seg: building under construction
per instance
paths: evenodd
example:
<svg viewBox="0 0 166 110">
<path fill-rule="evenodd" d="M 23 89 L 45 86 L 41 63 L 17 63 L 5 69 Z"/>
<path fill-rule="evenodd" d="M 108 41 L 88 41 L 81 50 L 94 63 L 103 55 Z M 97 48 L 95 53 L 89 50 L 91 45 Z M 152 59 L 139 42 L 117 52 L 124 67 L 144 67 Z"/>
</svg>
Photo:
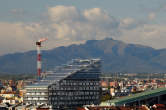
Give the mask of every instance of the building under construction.
<svg viewBox="0 0 166 110">
<path fill-rule="evenodd" d="M 68 109 L 83 106 L 81 105 L 99 104 L 100 102 L 101 90 L 99 82 L 99 77 L 101 73 L 101 63 L 100 59 L 88 59 L 84 60 L 78 59 L 76 59 L 65 65 L 58 67 L 56 67 L 54 71 L 48 71 L 46 77 L 31 85 L 26 86 L 25 88 L 27 92 L 26 93 L 24 97 L 24 103 L 27 104 L 41 105 L 44 104 L 52 107 L 52 109 L 61 109 L 66 108 Z"/>
</svg>

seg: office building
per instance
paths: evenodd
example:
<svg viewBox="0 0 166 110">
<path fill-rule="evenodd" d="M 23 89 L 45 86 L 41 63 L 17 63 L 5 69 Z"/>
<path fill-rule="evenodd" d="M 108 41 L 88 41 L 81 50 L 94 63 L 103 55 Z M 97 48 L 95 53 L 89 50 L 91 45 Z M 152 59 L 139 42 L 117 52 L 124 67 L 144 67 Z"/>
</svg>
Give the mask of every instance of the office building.
<svg viewBox="0 0 166 110">
<path fill-rule="evenodd" d="M 101 90 L 99 82 L 99 77 L 101 73 L 101 63 L 100 59 L 87 59 L 83 60 L 79 59 L 75 59 L 70 62 L 66 65 L 65 65 L 58 67 L 53 71 L 49 71 L 47 72 L 47 76 L 41 80 L 31 85 L 26 86 L 26 94 L 24 97 L 24 103 L 27 104 L 41 105 L 42 104 L 48 105 L 52 107 L 52 109 L 54 109 L 69 108 L 67 109 L 83 106 L 81 105 L 99 104 L 100 102 Z"/>
</svg>

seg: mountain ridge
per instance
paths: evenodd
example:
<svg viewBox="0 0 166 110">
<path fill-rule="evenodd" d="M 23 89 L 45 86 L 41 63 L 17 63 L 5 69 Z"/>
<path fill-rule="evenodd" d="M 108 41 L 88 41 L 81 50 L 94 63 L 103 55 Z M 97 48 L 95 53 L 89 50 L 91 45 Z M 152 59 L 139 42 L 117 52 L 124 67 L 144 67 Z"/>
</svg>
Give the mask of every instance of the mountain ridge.
<svg viewBox="0 0 166 110">
<path fill-rule="evenodd" d="M 155 49 L 151 47 L 141 45 L 133 44 L 128 44 L 121 41 L 115 40 L 111 38 L 107 38 L 103 40 L 88 40 L 86 43 L 77 45 L 73 44 L 69 46 L 63 47 L 65 46 L 58 47 L 50 50 L 46 50 L 42 51 L 43 70 L 47 70 L 52 69 L 56 66 L 67 63 L 69 61 L 76 58 L 101 58 L 102 60 L 102 70 L 106 72 L 130 72 L 128 73 L 135 72 L 142 72 L 149 72 L 147 73 L 156 72 L 166 72 L 166 62 L 164 62 L 166 59 L 166 49 Z M 0 72 L 15 73 L 35 73 L 36 71 L 36 52 L 37 51 L 33 50 L 28 52 L 9 54 L 1 56 L 0 57 Z"/>
</svg>

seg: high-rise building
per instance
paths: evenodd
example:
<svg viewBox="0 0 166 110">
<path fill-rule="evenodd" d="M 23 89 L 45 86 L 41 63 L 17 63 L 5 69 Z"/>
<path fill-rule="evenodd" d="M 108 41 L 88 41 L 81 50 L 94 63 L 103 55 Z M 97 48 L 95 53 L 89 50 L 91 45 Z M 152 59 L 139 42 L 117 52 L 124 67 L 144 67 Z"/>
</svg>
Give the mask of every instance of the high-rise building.
<svg viewBox="0 0 166 110">
<path fill-rule="evenodd" d="M 87 59 L 83 60 L 79 59 L 76 59 L 71 62 L 66 65 L 65 65 L 58 67 L 53 71 L 48 71 L 47 74 L 46 78 L 43 79 L 34 84 L 25 87 L 27 92 L 25 96 L 24 97 L 24 103 L 29 104 L 39 105 L 42 104 L 50 105 L 54 109 L 68 108 L 68 109 L 81 106 L 83 105 L 98 104 L 100 103 L 101 90 L 99 82 L 99 77 L 101 73 L 101 63 L 100 59 Z"/>
</svg>

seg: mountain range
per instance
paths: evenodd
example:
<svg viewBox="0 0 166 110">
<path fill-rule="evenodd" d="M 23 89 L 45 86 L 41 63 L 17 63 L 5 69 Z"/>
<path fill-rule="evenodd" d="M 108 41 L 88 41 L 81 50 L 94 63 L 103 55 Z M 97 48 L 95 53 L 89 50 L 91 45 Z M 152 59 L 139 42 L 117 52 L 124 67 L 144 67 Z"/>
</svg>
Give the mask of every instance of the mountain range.
<svg viewBox="0 0 166 110">
<path fill-rule="evenodd" d="M 133 44 L 128 44 L 121 41 L 110 39 L 112 38 L 107 38 L 103 40 L 89 40 L 85 42 L 87 43 L 76 45 L 74 44 L 69 46 L 63 47 L 65 46 L 58 47 L 50 50 L 46 50 L 42 51 L 42 60 L 43 66 L 42 64 L 43 71 L 50 70 L 57 66 L 64 64 L 65 64 L 73 59 L 78 58 L 84 59 L 89 58 L 100 58 L 102 61 L 102 71 L 107 72 L 116 72 L 141 73 L 145 73 L 166 72 L 166 49 L 155 49 L 151 47 L 141 45 Z M 0 72 L 3 73 L 36 73 L 36 50 L 32 50 L 34 51 L 30 51 L 22 53 L 7 54 L 7 55 L 0 56 Z"/>
</svg>

